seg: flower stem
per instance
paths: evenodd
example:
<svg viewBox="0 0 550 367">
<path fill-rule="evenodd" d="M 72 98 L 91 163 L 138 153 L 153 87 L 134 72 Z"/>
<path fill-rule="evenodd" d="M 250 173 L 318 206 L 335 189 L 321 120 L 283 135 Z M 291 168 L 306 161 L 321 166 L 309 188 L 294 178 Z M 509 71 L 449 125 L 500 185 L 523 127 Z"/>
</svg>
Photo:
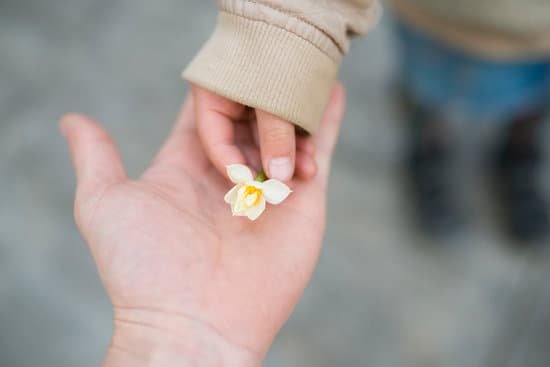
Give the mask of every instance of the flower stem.
<svg viewBox="0 0 550 367">
<path fill-rule="evenodd" d="M 262 182 L 266 181 L 267 179 L 267 177 L 264 171 L 262 169 L 258 174 L 255 179 L 255 181 Z"/>
</svg>

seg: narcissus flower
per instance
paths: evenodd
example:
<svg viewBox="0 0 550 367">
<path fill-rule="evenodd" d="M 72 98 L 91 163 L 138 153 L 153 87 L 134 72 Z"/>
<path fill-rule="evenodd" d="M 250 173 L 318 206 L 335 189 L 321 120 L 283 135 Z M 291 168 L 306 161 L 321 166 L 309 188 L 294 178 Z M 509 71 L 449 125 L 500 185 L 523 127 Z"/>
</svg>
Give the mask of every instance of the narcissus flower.
<svg viewBox="0 0 550 367">
<path fill-rule="evenodd" d="M 234 164 L 226 167 L 227 173 L 230 180 L 236 184 L 225 196 L 224 201 L 231 205 L 232 212 L 234 216 L 245 216 L 254 221 L 263 213 L 266 207 L 266 202 L 275 205 L 279 204 L 285 200 L 291 192 L 290 188 L 280 181 L 273 179 L 265 180 L 265 176 L 262 172 L 254 180 L 251 170 L 246 166 L 239 164 Z"/>
</svg>

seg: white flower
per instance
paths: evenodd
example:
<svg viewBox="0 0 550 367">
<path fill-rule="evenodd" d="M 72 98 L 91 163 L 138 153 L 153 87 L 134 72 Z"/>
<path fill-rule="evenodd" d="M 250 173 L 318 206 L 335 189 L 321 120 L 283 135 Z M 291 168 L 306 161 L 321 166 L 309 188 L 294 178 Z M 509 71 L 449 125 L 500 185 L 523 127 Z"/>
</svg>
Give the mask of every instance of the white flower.
<svg viewBox="0 0 550 367">
<path fill-rule="evenodd" d="M 257 219 L 263 212 L 266 206 L 266 202 L 276 205 L 281 203 L 288 197 L 291 192 L 290 188 L 286 185 L 278 180 L 272 179 L 262 182 L 254 179 L 251 170 L 246 166 L 239 164 L 234 164 L 226 167 L 228 176 L 231 181 L 236 184 L 224 197 L 225 202 L 231 205 L 232 212 L 234 216 L 246 216 L 253 221 Z"/>
</svg>

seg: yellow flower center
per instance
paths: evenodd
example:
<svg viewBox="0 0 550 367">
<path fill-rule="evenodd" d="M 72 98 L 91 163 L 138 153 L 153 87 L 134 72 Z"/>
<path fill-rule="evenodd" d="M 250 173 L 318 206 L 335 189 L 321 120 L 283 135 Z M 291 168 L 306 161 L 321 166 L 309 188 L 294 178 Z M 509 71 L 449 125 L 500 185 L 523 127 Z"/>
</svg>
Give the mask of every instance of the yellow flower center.
<svg viewBox="0 0 550 367">
<path fill-rule="evenodd" d="M 262 190 L 252 185 L 242 187 L 239 191 L 238 196 L 240 198 L 239 202 L 240 201 L 244 207 L 249 208 L 258 205 L 260 201 L 262 194 Z"/>
</svg>

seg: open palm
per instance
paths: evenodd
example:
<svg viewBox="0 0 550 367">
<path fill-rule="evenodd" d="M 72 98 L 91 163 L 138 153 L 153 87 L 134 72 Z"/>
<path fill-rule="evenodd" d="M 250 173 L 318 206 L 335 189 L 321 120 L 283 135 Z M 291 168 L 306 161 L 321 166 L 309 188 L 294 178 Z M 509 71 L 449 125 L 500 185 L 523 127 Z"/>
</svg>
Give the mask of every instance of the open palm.
<svg viewBox="0 0 550 367">
<path fill-rule="evenodd" d="M 191 96 L 185 103 L 174 129 L 151 166 L 138 180 L 128 180 L 115 146 L 100 126 L 84 116 L 70 114 L 62 120 L 62 129 L 69 142 L 78 180 L 75 213 L 78 226 L 89 245 L 100 275 L 114 307 L 115 325 L 120 328 L 142 325 L 171 329 L 177 334 L 179 326 L 187 328 L 191 324 L 215 335 L 230 347 L 250 354 L 251 358 L 262 359 L 276 334 L 289 316 L 308 282 L 318 258 L 324 229 L 326 188 L 331 154 L 336 140 L 344 104 L 342 86 L 335 89 L 321 127 L 321 133 L 315 140 L 319 173 L 314 179 L 306 181 L 295 180 L 288 183 L 294 192 L 283 204 L 271 207 L 254 223 L 243 217 L 232 217 L 230 208 L 222 199 L 232 184 L 210 164 L 204 153 L 197 135 Z"/>
</svg>

